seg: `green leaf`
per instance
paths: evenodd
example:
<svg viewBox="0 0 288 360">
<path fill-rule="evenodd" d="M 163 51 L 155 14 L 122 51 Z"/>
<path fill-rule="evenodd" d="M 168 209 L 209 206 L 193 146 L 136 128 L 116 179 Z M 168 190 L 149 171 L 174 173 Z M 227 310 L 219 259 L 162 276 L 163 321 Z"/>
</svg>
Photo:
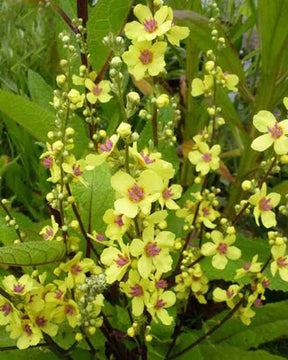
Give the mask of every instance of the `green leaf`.
<svg viewBox="0 0 288 360">
<path fill-rule="evenodd" d="M 91 230 L 95 230 L 98 232 L 104 231 L 105 225 L 102 219 L 106 210 L 113 207 L 114 197 L 114 192 L 110 183 L 111 176 L 110 171 L 106 163 L 105 163 L 91 171 L 87 171 L 83 176 L 89 185 L 86 186 L 79 182 L 73 186 L 72 192 L 79 210 L 83 222 L 86 229 L 88 229 L 89 222 L 91 222 Z"/>
<path fill-rule="evenodd" d="M 102 43 L 103 38 L 110 32 L 115 34 L 119 34 L 124 25 L 129 13 L 133 0 L 99 0 L 96 6 L 89 9 L 89 14 L 87 27 L 88 41 L 88 47 L 91 54 L 91 60 L 93 65 L 93 69 L 98 72 L 101 70 L 109 56 L 110 52 L 109 48 Z"/>
<path fill-rule="evenodd" d="M 260 345 L 266 342 L 271 341 L 282 336 L 287 335 L 288 319 L 288 301 L 286 300 L 281 302 L 271 303 L 258 308 L 252 308 L 256 313 L 255 317 L 252 320 L 251 325 L 247 326 L 245 325 L 237 319 L 231 319 L 217 330 L 210 338 L 213 343 L 229 345 L 242 348 L 243 349 L 256 348 Z M 215 320 L 208 321 L 212 327 L 218 320 L 218 315 Z"/>
<path fill-rule="evenodd" d="M 41 241 L 34 241 L 32 242 L 26 242 L 8 246 L 0 248 L 0 265 L 21 266 L 34 266 L 47 264 L 61 261 L 65 255 L 65 246 L 63 242 Z"/>
<path fill-rule="evenodd" d="M 9 118 L 25 128 L 28 132 L 38 140 L 45 142 L 47 139 L 47 132 L 54 129 L 55 115 L 51 112 L 37 104 L 23 97 L 1 90 L 0 91 L 0 111 L 9 117 Z M 75 153 L 79 155 L 82 153 L 88 138 L 85 129 L 84 122 L 77 117 L 74 117 L 69 124 L 71 126 L 75 129 L 76 133 L 75 140 Z"/>
<path fill-rule="evenodd" d="M 47 84 L 43 78 L 37 73 L 30 69 L 28 71 L 28 86 L 29 90 L 32 100 L 48 110 L 48 111 L 52 112 L 52 106 L 48 103 L 53 100 L 53 90 L 51 86 Z"/>
</svg>

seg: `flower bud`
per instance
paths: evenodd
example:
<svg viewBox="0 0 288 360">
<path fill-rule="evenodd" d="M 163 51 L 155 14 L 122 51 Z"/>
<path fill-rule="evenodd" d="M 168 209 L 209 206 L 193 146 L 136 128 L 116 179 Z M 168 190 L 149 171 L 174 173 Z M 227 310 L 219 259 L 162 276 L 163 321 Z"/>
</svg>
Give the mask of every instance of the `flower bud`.
<svg viewBox="0 0 288 360">
<path fill-rule="evenodd" d="M 79 342 L 83 339 L 83 335 L 82 334 L 78 332 L 77 334 L 76 332 L 75 339 L 78 343 Z"/>
<path fill-rule="evenodd" d="M 156 100 L 156 104 L 158 108 L 163 108 L 168 106 L 169 104 L 169 96 L 166 94 L 161 94 Z"/>
<path fill-rule="evenodd" d="M 134 337 L 135 335 L 135 331 L 133 327 L 131 327 L 127 329 L 127 335 L 130 337 Z"/>
<path fill-rule="evenodd" d="M 129 92 L 127 95 L 127 100 L 134 104 L 134 105 L 138 105 L 140 102 L 140 97 L 138 93 L 136 92 Z"/>
<path fill-rule="evenodd" d="M 56 82 L 59 87 L 63 86 L 65 84 L 66 80 L 66 76 L 63 74 L 59 75 L 56 77 Z"/>
<path fill-rule="evenodd" d="M 131 133 L 131 125 L 127 123 L 123 122 L 121 122 L 121 123 L 117 129 L 117 133 L 120 137 L 124 138 L 130 135 Z"/>
<path fill-rule="evenodd" d="M 111 67 L 118 69 L 120 69 L 122 65 L 122 61 L 120 57 L 116 56 L 112 58 L 110 64 Z"/>
<path fill-rule="evenodd" d="M 247 180 L 246 180 L 242 182 L 241 186 L 243 190 L 243 191 L 247 191 L 251 190 L 252 186 L 252 185 L 251 181 Z"/>
</svg>

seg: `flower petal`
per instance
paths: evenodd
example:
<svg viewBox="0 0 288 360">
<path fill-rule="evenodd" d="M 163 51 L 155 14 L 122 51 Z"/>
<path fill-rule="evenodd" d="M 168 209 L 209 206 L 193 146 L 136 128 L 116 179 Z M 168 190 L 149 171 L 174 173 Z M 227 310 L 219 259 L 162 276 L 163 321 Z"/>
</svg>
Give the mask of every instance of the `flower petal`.
<svg viewBox="0 0 288 360">
<path fill-rule="evenodd" d="M 273 127 L 276 122 L 277 122 L 274 116 L 271 112 L 264 110 L 260 111 L 253 117 L 253 124 L 258 131 L 263 133 L 268 131 L 268 127 Z"/>
<path fill-rule="evenodd" d="M 273 139 L 270 134 L 265 134 L 258 137 L 252 142 L 251 147 L 253 150 L 262 152 L 269 148 L 273 143 Z"/>
</svg>

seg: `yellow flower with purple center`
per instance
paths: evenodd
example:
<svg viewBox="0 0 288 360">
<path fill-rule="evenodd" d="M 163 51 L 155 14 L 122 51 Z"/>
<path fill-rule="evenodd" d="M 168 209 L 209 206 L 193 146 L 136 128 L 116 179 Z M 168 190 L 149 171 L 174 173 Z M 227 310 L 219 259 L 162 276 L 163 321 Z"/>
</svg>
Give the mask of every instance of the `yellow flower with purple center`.
<svg viewBox="0 0 288 360">
<path fill-rule="evenodd" d="M 6 325 L 12 322 L 15 323 L 20 322 L 20 314 L 18 311 L 10 301 L 1 295 L 0 296 L 0 325 Z"/>
<path fill-rule="evenodd" d="M 129 51 L 123 52 L 125 53 L 121 56 L 128 67 L 128 70 L 135 78 L 138 81 L 142 79 L 146 76 L 156 76 L 165 69 L 165 63 L 164 56 L 167 46 L 166 42 L 160 41 L 153 44 L 148 41 L 144 41 L 129 46 Z"/>
<path fill-rule="evenodd" d="M 113 240 L 106 239 L 104 234 L 96 232 L 98 231 L 93 230 L 92 234 L 87 234 L 88 237 L 97 243 L 103 245 L 108 246 L 113 245 Z"/>
<path fill-rule="evenodd" d="M 129 217 L 134 218 L 138 214 L 140 210 L 146 215 L 150 212 L 152 202 L 155 202 L 159 198 L 161 189 L 163 185 L 162 180 L 156 173 L 150 170 L 144 170 L 136 180 L 130 175 L 120 170 L 111 178 L 111 184 L 114 190 L 122 197 L 115 201 L 114 205 L 116 211 Z"/>
<path fill-rule="evenodd" d="M 82 175 L 83 175 L 85 169 L 86 163 L 83 159 L 77 160 L 73 155 L 71 156 L 65 157 L 64 161 L 62 165 L 62 170 L 63 168 L 64 172 L 73 176 L 73 182 L 77 182 L 79 181 L 84 184 L 82 185 L 87 185 L 87 182 L 83 179 Z"/>
<path fill-rule="evenodd" d="M 111 89 L 111 85 L 110 81 L 106 80 L 103 80 L 98 83 L 93 82 L 90 78 L 86 78 L 85 81 L 85 86 L 89 91 L 86 96 L 89 103 L 94 104 L 97 102 L 106 103 L 110 101 L 112 97 L 110 94 Z"/>
<path fill-rule="evenodd" d="M 235 299 L 239 292 L 241 288 L 239 285 L 233 284 L 234 285 L 230 285 L 226 290 L 219 288 L 218 287 L 214 289 L 213 294 L 213 300 L 216 302 L 226 302 L 227 306 L 232 309 L 235 305 Z"/>
<path fill-rule="evenodd" d="M 107 282 L 110 284 L 116 281 L 120 281 L 122 279 L 131 263 L 129 251 L 129 247 L 125 245 L 122 241 L 119 241 L 120 246 L 121 250 L 116 247 L 111 247 L 104 249 L 101 255 L 101 262 L 107 267 L 105 271 Z"/>
<path fill-rule="evenodd" d="M 158 291 L 160 292 L 155 292 L 152 294 L 148 304 L 147 309 L 150 314 L 155 322 L 159 320 L 165 325 L 169 325 L 173 322 L 173 317 L 169 315 L 168 311 L 165 309 L 174 305 L 176 301 L 176 296 L 174 292 L 170 291 Z"/>
<path fill-rule="evenodd" d="M 112 209 L 108 209 L 105 213 L 103 217 L 103 221 L 108 225 L 106 229 L 105 234 L 109 239 L 114 240 L 120 239 L 125 234 L 128 229 L 130 225 L 131 219 L 125 215 L 118 212 Z"/>
<path fill-rule="evenodd" d="M 41 330 L 30 320 L 28 316 L 23 318 L 22 318 L 20 323 L 11 323 L 6 330 L 11 331 L 9 336 L 13 339 L 17 339 L 18 338 L 16 346 L 21 350 L 26 349 L 30 346 L 34 346 L 38 344 L 43 337 L 42 334 Z"/>
<path fill-rule="evenodd" d="M 239 279 L 246 275 L 253 274 L 253 273 L 256 274 L 260 272 L 262 265 L 262 263 L 258 262 L 258 254 L 252 258 L 252 261 L 249 261 L 245 262 L 242 268 L 236 270 L 236 274 L 235 279 Z"/>
<path fill-rule="evenodd" d="M 255 219 L 257 225 L 260 226 L 259 221 L 259 217 L 266 228 L 270 228 L 271 227 L 276 226 L 277 223 L 275 214 L 272 210 L 279 204 L 281 198 L 280 194 L 274 192 L 267 194 L 267 188 L 266 183 L 263 183 L 262 187 L 253 195 L 248 199 L 249 203 L 255 206 L 253 212 Z"/>
<path fill-rule="evenodd" d="M 106 138 L 104 143 L 98 144 L 98 146 L 99 154 L 90 154 L 86 156 L 85 160 L 86 166 L 86 170 L 93 170 L 95 167 L 99 166 L 104 163 L 107 158 L 112 154 L 119 139 L 118 135 L 115 134 L 110 137 L 112 138 Z"/>
<path fill-rule="evenodd" d="M 41 235 L 44 240 L 50 241 L 54 240 L 57 233 L 59 229 L 59 227 L 55 220 L 54 216 L 51 216 L 51 226 L 49 225 L 45 226 L 40 232 L 39 234 Z"/>
<path fill-rule="evenodd" d="M 218 169 L 220 160 L 219 155 L 221 151 L 221 148 L 219 144 L 215 145 L 210 149 L 207 143 L 201 142 L 197 144 L 197 150 L 191 151 L 188 155 L 189 160 L 192 164 L 196 165 L 196 171 L 201 173 L 201 175 L 206 175 L 209 171 Z"/>
<path fill-rule="evenodd" d="M 212 222 L 215 221 L 220 215 L 220 213 L 214 209 L 211 203 L 207 201 L 201 201 L 199 208 L 199 212 L 196 221 L 196 223 L 202 223 L 208 228 L 212 229 L 216 227 L 216 225 Z"/>
<path fill-rule="evenodd" d="M 170 253 L 173 249 L 175 237 L 175 234 L 167 231 L 159 232 L 155 238 L 154 227 L 146 227 L 143 232 L 143 240 L 139 239 L 134 239 L 130 246 L 130 250 L 132 255 L 139 258 L 137 265 L 138 270 L 141 276 L 145 279 L 147 279 L 154 269 L 159 274 L 165 273 L 171 270 L 173 261 Z"/>
<path fill-rule="evenodd" d="M 124 31 L 126 36 L 130 39 L 137 42 L 150 41 L 164 34 L 171 29 L 172 23 L 171 19 L 167 19 L 168 15 L 168 6 L 163 6 L 153 15 L 149 7 L 141 4 L 137 4 L 134 9 L 134 14 L 140 22 L 134 21 L 126 24 Z"/>
<path fill-rule="evenodd" d="M 169 180 L 165 179 L 163 183 L 163 189 L 160 196 L 159 200 L 159 204 L 160 203 L 162 210 L 164 206 L 169 209 L 171 210 L 175 210 L 179 209 L 179 207 L 174 200 L 180 198 L 182 193 L 182 186 L 178 184 L 174 184 L 169 187 L 168 186 Z"/>
<path fill-rule="evenodd" d="M 263 110 L 258 112 L 253 119 L 253 124 L 256 129 L 260 132 L 265 134 L 258 137 L 252 142 L 251 146 L 253 150 L 260 151 L 264 151 L 274 144 L 274 149 L 275 153 L 279 155 L 283 155 L 287 154 L 288 150 L 288 137 L 286 136 L 288 133 L 288 118 L 278 123 L 274 116 L 271 112 Z"/>
<path fill-rule="evenodd" d="M 227 72 L 223 72 L 221 68 L 219 67 L 217 67 L 217 79 L 221 82 L 222 86 L 226 88 L 231 91 L 237 91 L 237 84 L 239 83 L 239 79 L 237 75 L 233 74 L 228 74 Z"/>
<path fill-rule="evenodd" d="M 203 245 L 201 249 L 202 255 L 207 256 L 213 256 L 212 260 L 212 264 L 216 269 L 223 270 L 226 266 L 228 262 L 228 259 L 235 260 L 239 259 L 241 255 L 241 250 L 234 246 L 230 246 L 236 241 L 236 235 L 228 235 L 224 238 L 222 233 L 218 230 L 214 230 L 211 234 L 211 238 L 214 242 L 208 242 Z"/>
<path fill-rule="evenodd" d="M 121 290 L 126 293 L 128 297 L 132 298 L 132 311 L 133 315 L 138 316 L 143 315 L 144 307 L 147 303 L 149 298 L 149 293 L 148 291 L 150 287 L 149 281 L 141 278 L 137 270 L 130 270 L 127 282 L 121 282 L 120 285 Z"/>
<path fill-rule="evenodd" d="M 271 264 L 271 272 L 274 277 L 278 270 L 280 276 L 283 280 L 288 282 L 288 256 L 286 253 L 286 244 L 283 244 L 283 245 L 276 246 L 278 245 L 272 247 L 271 250 L 272 255 L 274 260 Z"/>
<path fill-rule="evenodd" d="M 31 278 L 29 274 L 24 274 L 18 279 L 16 279 L 14 275 L 11 275 L 5 276 L 2 282 L 7 293 L 13 296 L 24 296 L 30 291 L 36 289 L 40 289 L 41 285 L 35 280 Z"/>
<path fill-rule="evenodd" d="M 78 324 L 78 320 L 79 310 L 77 304 L 74 300 L 70 299 L 69 300 L 60 304 L 55 308 L 51 314 L 53 321 L 57 323 L 61 323 L 67 320 L 70 326 L 70 327 L 75 328 Z"/>
</svg>

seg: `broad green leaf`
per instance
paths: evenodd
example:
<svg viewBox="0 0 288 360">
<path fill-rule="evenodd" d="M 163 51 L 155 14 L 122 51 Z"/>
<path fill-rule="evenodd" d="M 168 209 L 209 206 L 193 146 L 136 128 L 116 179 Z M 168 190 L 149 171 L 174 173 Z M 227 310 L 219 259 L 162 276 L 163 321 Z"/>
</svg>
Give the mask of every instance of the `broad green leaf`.
<svg viewBox="0 0 288 360">
<path fill-rule="evenodd" d="M 237 347 L 241 347 L 241 349 L 257 348 L 260 345 L 266 342 L 271 341 L 287 334 L 288 320 L 288 300 L 279 302 L 271 303 L 258 308 L 253 308 L 256 314 L 249 326 L 244 325 L 239 319 L 231 319 L 218 329 L 210 338 L 211 343 L 229 345 Z M 214 325 L 218 321 L 220 317 L 217 316 L 215 320 L 211 319 L 209 327 Z M 224 316 L 221 313 L 221 318 Z"/>
<path fill-rule="evenodd" d="M 91 230 L 95 230 L 99 233 L 105 229 L 105 225 L 102 219 L 106 210 L 113 207 L 114 193 L 110 183 L 111 176 L 110 171 L 106 163 L 105 163 L 91 171 L 87 171 L 83 176 L 89 185 L 86 186 L 79 182 L 79 183 L 73 186 L 72 192 L 79 210 L 85 229 L 88 229 L 88 224 L 91 223 Z"/>
<path fill-rule="evenodd" d="M 28 75 L 28 86 L 29 90 L 32 100 L 40 105 L 44 108 L 48 109 L 48 111 L 52 112 L 53 108 L 52 107 L 49 103 L 53 100 L 53 90 L 51 86 L 46 83 L 42 76 L 30 69 L 29 68 Z"/>
<path fill-rule="evenodd" d="M 37 104 L 23 97 L 4 91 L 0 90 L 0 111 L 9 117 L 9 118 L 25 128 L 28 132 L 38 140 L 45 142 L 47 139 L 47 132 L 54 129 L 55 115 L 51 112 Z M 70 124 L 76 131 L 75 142 L 75 153 L 80 155 L 83 151 L 87 142 L 87 136 L 84 122 L 77 117 L 75 117 Z"/>
<path fill-rule="evenodd" d="M 61 261 L 65 255 L 65 246 L 63 242 L 41 241 L 34 241 L 32 242 L 26 242 L 8 246 L 0 248 L 0 265 L 21 266 L 34 266 L 47 264 Z"/>
<path fill-rule="evenodd" d="M 8 350 L 4 351 L 1 351 L 1 346 L 0 348 L 1 360 L 37 360 L 41 359 L 42 360 L 59 360 L 59 357 L 50 350 L 44 347 L 31 348 L 25 349 L 25 351 L 17 349 Z"/>
<path fill-rule="evenodd" d="M 99 0 L 96 6 L 89 9 L 89 14 L 87 27 L 88 41 L 88 47 L 91 54 L 92 68 L 98 72 L 101 70 L 109 56 L 110 52 L 109 48 L 102 43 L 103 38 L 110 32 L 117 34 L 121 32 L 129 13 L 133 0 Z"/>
</svg>

